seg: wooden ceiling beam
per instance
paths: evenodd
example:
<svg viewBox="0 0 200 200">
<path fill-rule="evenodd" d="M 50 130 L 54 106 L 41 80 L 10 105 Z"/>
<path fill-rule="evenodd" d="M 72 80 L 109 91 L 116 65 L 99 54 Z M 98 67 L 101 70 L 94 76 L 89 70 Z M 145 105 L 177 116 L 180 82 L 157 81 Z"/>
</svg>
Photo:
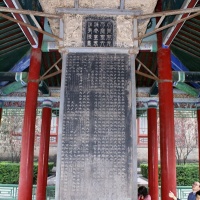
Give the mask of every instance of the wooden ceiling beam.
<svg viewBox="0 0 200 200">
<path fill-rule="evenodd" d="M 62 39 L 56 36 L 45 31 L 39 29 L 29 24 L 27 24 L 19 20 L 17 20 L 11 17 L 8 17 L 7 15 L 0 13 L 0 16 L 14 22 L 18 23 L 27 27 L 41 33 L 49 36 L 59 41 L 62 41 Z"/>
<path fill-rule="evenodd" d="M 31 15 L 31 14 L 35 16 L 45 17 L 50 18 L 55 18 L 60 19 L 62 16 L 58 14 L 52 14 L 43 12 L 35 11 L 21 9 L 9 8 L 4 7 L 0 6 L 0 10 L 1 12 L 16 13 L 20 14 Z"/>
<path fill-rule="evenodd" d="M 196 13 L 189 16 L 176 21 L 162 27 L 155 29 L 155 30 L 145 34 L 137 38 L 134 38 L 140 40 L 151 35 L 163 30 L 170 27 L 182 22 L 183 22 L 190 19 L 195 17 L 199 15 L 200 15 L 200 11 Z"/>
<path fill-rule="evenodd" d="M 176 24 L 176 26 L 174 26 L 168 29 L 166 33 L 163 38 L 163 44 L 167 46 L 169 46 L 171 44 L 178 33 L 183 25 L 185 21 L 184 21 L 181 23 Z M 197 4 L 198 0 L 185 0 L 183 4 L 182 9 L 193 8 Z M 185 14 L 177 15 L 174 20 L 175 21 L 176 21 L 184 18 L 190 15 L 190 13 L 183 13 Z"/>
<path fill-rule="evenodd" d="M 30 29 L 29 30 L 27 26 L 21 26 L 23 25 L 19 24 L 20 27 L 27 39 L 31 45 L 32 46 L 36 48 L 37 48 L 38 44 L 38 37 L 35 32 L 34 30 Z M 4 0 L 4 2 L 8 8 L 14 8 L 21 9 L 21 5 L 19 4 L 18 0 L 13 0 L 15 1 L 9 0 Z M 16 13 L 12 13 L 12 14 L 15 19 L 26 23 L 26 24 L 30 24 L 30 23 L 27 17 L 23 15 Z"/>
</svg>

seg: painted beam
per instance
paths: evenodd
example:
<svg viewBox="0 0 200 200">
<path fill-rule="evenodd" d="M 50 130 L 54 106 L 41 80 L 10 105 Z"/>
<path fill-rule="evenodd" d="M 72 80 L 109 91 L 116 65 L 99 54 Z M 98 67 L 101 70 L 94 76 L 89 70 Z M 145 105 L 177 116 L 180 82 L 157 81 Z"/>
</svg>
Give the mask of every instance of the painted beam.
<svg viewBox="0 0 200 200">
<path fill-rule="evenodd" d="M 0 95 L 7 95 L 13 92 L 18 90 L 23 87 L 26 86 L 28 78 L 28 73 L 26 72 L 21 73 L 23 72 L 19 73 L 15 75 L 15 79 L 16 81 L 0 89 Z"/>
<path fill-rule="evenodd" d="M 198 82 L 196 83 L 200 82 L 200 72 L 195 72 L 197 71 L 193 72 L 189 71 L 190 72 L 186 71 L 174 71 L 172 72 L 173 80 L 173 81 L 180 82 Z"/>
<path fill-rule="evenodd" d="M 35 31 L 32 30 L 25 26 L 19 25 L 23 32 L 26 37 L 31 45 L 32 45 L 33 48 L 37 48 L 38 44 L 38 38 L 35 32 Z M 7 7 L 11 8 L 22 9 L 20 4 L 19 4 L 18 0 L 4 0 L 4 4 L 5 3 Z M 27 17 L 24 15 L 17 13 L 12 13 L 12 14 L 14 18 L 27 24 L 31 24 L 30 23 Z"/>
<path fill-rule="evenodd" d="M 174 82 L 173 86 L 177 88 L 177 89 L 181 89 L 180 90 L 185 92 L 190 95 L 195 97 L 199 97 L 199 91 L 191 86 L 188 85 L 181 82 Z"/>
<path fill-rule="evenodd" d="M 199 72 L 190 72 L 188 68 L 184 66 L 182 62 L 171 52 L 171 64 L 173 71 L 174 69 L 173 75 L 174 87 L 176 87 L 179 89 L 184 89 L 182 90 L 188 93 L 189 91 L 189 94 L 195 96 L 199 94 L 198 89 L 200 88 L 200 84 L 198 83 L 200 79 L 199 74 Z M 156 81 L 151 88 L 150 92 L 150 96 L 156 96 L 158 93 L 158 87 L 156 83 Z M 190 82 L 190 83 L 193 87 L 190 86 L 184 83 L 185 82 Z M 183 82 L 180 84 L 176 84 L 176 82 Z M 189 89 L 190 87 L 191 91 Z"/>
<path fill-rule="evenodd" d="M 13 67 L 8 71 L 11 72 L 21 72 L 28 68 L 30 64 L 30 51 L 28 51 Z M 7 84 L 9 82 L 7 81 L 1 81 L 0 84 L 0 86 L 3 86 Z"/>
<path fill-rule="evenodd" d="M 200 72 L 189 72 L 177 71 L 173 71 L 172 74 L 173 86 L 180 90 L 184 91 L 185 92 L 190 95 L 194 96 L 195 97 L 199 97 L 200 94 L 198 89 L 195 88 L 185 83 L 187 82 L 191 83 L 192 82 L 200 82 Z M 155 81 L 150 90 L 150 96 L 156 96 L 158 93 L 158 83 Z"/>
<path fill-rule="evenodd" d="M 9 94 L 17 91 L 23 87 L 25 87 L 27 85 L 28 77 L 28 73 L 26 72 L 0 72 L 0 79 L 3 80 L 9 81 L 13 82 L 5 86 L 0 89 L 0 95 L 7 95 Z M 48 87 L 46 83 L 44 81 L 40 81 L 39 85 L 39 89 L 42 93 L 43 95 L 48 96 L 49 96 L 50 92 Z"/>
<path fill-rule="evenodd" d="M 170 46 L 170 45 L 173 41 L 176 36 L 180 30 L 184 23 L 184 22 L 180 23 L 179 23 L 168 29 L 168 30 L 165 35 L 163 39 L 163 45 L 166 46 Z M 197 4 L 198 0 L 185 0 L 181 8 L 182 9 L 193 8 Z M 177 21 L 190 15 L 190 13 L 184 13 L 186 14 L 177 15 L 174 20 L 175 21 Z"/>
<path fill-rule="evenodd" d="M 5 81 L 15 81 L 15 73 L 11 72 L 0 72 L 0 80 Z"/>
<path fill-rule="evenodd" d="M 171 54 L 171 65 L 173 70 L 176 71 L 182 71 L 189 72 L 189 69 L 183 65 L 183 64 L 172 52 Z M 198 89 L 200 88 L 200 84 L 192 82 L 190 84 L 196 88 Z"/>
</svg>

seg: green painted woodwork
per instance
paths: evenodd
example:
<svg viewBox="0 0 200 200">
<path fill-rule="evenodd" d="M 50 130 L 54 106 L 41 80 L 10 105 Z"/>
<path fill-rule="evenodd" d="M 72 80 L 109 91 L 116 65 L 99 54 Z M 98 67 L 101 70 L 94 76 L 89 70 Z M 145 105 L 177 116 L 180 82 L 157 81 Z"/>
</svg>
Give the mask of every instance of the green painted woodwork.
<svg viewBox="0 0 200 200">
<path fill-rule="evenodd" d="M 23 87 L 25 86 L 20 83 L 22 82 L 14 82 L 0 89 L 0 94 L 5 95 L 7 95 L 18 90 Z"/>
<path fill-rule="evenodd" d="M 178 88 L 176 89 L 180 89 L 180 90 L 185 92 L 190 95 L 194 97 L 198 97 L 199 95 L 198 89 L 197 91 L 195 88 L 194 88 L 190 86 L 185 83 L 180 82 L 176 82 L 175 84 L 174 82 L 174 87 Z"/>
<path fill-rule="evenodd" d="M 7 95 L 18 90 L 23 87 L 26 86 L 28 78 L 28 73 L 24 72 L 20 73 L 17 73 L 15 77 L 16 78 L 16 82 L 11 83 L 0 89 L 0 93 L 3 95 Z"/>
<path fill-rule="evenodd" d="M 9 73 L 0 72 L 0 78 L 3 77 L 5 77 L 9 79 L 9 77 L 12 78 L 11 80 L 14 78 L 15 81 L 5 86 L 0 89 L 0 94 L 3 95 L 7 95 L 18 90 L 23 87 L 27 85 L 28 79 L 28 74 L 27 72 Z M 46 83 L 43 81 L 42 80 L 39 84 L 39 89 L 42 93 L 45 96 L 49 96 L 50 92 L 48 87 Z M 15 74 L 14 76 L 13 78 L 13 74 Z"/>
</svg>

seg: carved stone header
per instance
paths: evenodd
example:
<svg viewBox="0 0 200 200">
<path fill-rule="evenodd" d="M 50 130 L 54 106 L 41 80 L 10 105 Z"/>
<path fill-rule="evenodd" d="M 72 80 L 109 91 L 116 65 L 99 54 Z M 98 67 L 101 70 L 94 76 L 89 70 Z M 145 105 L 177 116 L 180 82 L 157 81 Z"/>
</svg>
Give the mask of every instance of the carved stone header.
<svg viewBox="0 0 200 200">
<path fill-rule="evenodd" d="M 102 45 L 98 45 L 96 46 L 103 47 L 117 47 L 124 48 L 133 47 L 133 40 L 132 36 L 133 32 L 133 25 L 132 18 L 127 16 L 119 16 L 115 17 L 111 16 L 90 16 L 78 15 L 70 14 L 66 14 L 63 16 L 64 22 L 64 38 L 63 47 L 85 47 L 83 46 L 91 47 L 95 47 L 94 33 L 95 29 L 95 22 L 98 23 L 105 23 L 106 26 L 110 25 L 112 27 L 106 27 L 103 29 L 101 29 L 102 31 L 106 31 L 105 34 L 101 33 L 103 34 L 98 33 L 99 35 L 97 40 L 96 38 L 96 43 L 101 43 L 102 41 Z M 94 27 L 93 33 L 92 37 L 90 33 L 89 35 L 88 29 L 90 29 L 89 25 L 93 27 Z M 94 40 L 92 44 L 89 44 L 90 40 Z M 89 39 L 90 35 L 93 39 Z M 112 34 L 108 32 L 111 30 Z M 99 30 L 95 30 L 100 32 L 100 28 Z M 101 37 L 107 37 L 105 38 L 100 39 L 102 38 Z M 86 41 L 88 41 L 88 44 L 86 44 Z M 98 39 L 99 42 L 97 42 Z"/>
<path fill-rule="evenodd" d="M 125 48 L 133 47 L 133 21 L 134 11 L 140 11 L 141 14 L 146 14 L 153 13 L 157 0 L 142 1 L 140 0 L 128 0 L 124 1 L 116 0 L 77 0 L 79 1 L 71 0 L 66 1 L 60 0 L 40 0 L 41 6 L 45 12 L 55 14 L 60 9 L 64 8 L 73 10 L 73 13 L 67 12 L 69 13 L 64 12 L 61 14 L 66 14 L 63 19 L 64 23 L 64 39 L 63 44 L 58 46 L 65 47 L 83 47 L 82 34 L 82 29 L 83 19 L 91 14 L 91 13 L 87 13 L 87 10 L 97 10 L 119 12 L 118 14 L 114 15 L 110 15 L 110 12 L 104 15 L 100 11 L 97 16 L 97 13 L 93 13 L 95 15 L 94 17 L 107 17 L 114 17 L 116 22 L 116 30 L 117 28 L 116 37 L 116 42 L 114 46 L 118 47 Z M 60 30 L 59 19 L 49 19 L 50 24 L 53 34 L 59 36 Z M 140 36 L 144 34 L 146 30 L 147 26 L 149 20 L 139 20 L 137 30 L 138 28 L 138 35 Z M 85 14 L 77 12 L 81 10 L 86 12 Z M 128 10 L 129 15 L 123 14 Z"/>
</svg>

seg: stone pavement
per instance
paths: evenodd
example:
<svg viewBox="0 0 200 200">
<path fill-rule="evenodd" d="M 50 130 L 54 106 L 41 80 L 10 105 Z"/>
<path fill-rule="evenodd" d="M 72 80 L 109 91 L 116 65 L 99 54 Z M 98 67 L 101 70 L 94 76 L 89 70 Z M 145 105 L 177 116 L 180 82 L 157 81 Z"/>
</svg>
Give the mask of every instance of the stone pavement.
<svg viewBox="0 0 200 200">
<path fill-rule="evenodd" d="M 148 181 L 142 177 L 138 177 L 137 180 L 137 184 L 140 185 L 148 186 Z"/>
</svg>

